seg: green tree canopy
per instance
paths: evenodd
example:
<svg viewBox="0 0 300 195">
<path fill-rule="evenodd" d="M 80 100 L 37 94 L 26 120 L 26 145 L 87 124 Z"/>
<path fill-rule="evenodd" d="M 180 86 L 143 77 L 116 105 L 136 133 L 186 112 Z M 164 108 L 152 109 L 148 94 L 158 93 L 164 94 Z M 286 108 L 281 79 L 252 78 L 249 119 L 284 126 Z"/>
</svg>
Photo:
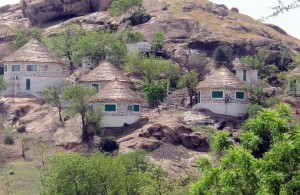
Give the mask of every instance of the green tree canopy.
<svg viewBox="0 0 300 195">
<path fill-rule="evenodd" d="M 179 67 L 176 63 L 175 65 L 171 60 L 166 60 L 162 58 L 157 58 L 153 55 L 150 55 L 149 58 L 145 55 L 141 54 L 129 53 L 126 59 L 126 63 L 125 70 L 129 72 L 133 72 L 138 73 L 143 75 L 144 79 L 145 82 L 150 84 L 151 83 L 155 80 L 159 78 L 159 76 L 165 76 L 170 79 L 173 77 L 176 77 L 177 73 L 179 73 Z"/>
<path fill-rule="evenodd" d="M 90 32 L 81 36 L 73 45 L 74 50 L 76 51 L 73 56 L 73 61 L 78 64 L 82 57 L 88 57 L 93 61 L 98 64 L 101 60 L 109 59 L 115 66 L 120 67 L 122 65 L 127 52 L 126 46 L 118 39 L 116 39 L 116 35 L 106 30 L 100 30 L 102 31 Z"/>
<path fill-rule="evenodd" d="M 236 146 L 232 147 L 228 150 L 220 161 L 214 164 L 204 159 L 199 160 L 198 166 L 204 171 L 202 176 L 199 181 L 191 185 L 190 190 L 191 194 L 282 194 L 286 195 L 291 194 L 300 194 L 300 156 L 300 131 L 298 125 L 294 126 L 289 124 L 294 120 L 291 109 L 288 105 L 282 104 L 273 110 L 269 109 L 264 109 L 258 113 L 257 117 L 246 122 L 243 127 L 244 131 L 241 136 L 242 146 Z M 256 158 L 252 155 L 253 151 L 257 150 L 257 145 L 266 144 L 267 141 L 268 147 L 263 156 Z"/>
<path fill-rule="evenodd" d="M 90 109 L 89 102 L 91 97 L 96 94 L 96 90 L 93 88 L 85 86 L 86 85 L 73 85 L 65 86 L 63 89 L 63 96 L 64 100 L 66 100 L 68 104 L 66 111 L 69 115 L 73 116 L 78 113 L 81 115 L 82 129 L 82 139 L 86 142 L 89 138 L 89 126 L 87 117 L 89 117 L 89 113 Z"/>
<path fill-rule="evenodd" d="M 160 111 L 158 107 L 159 106 L 161 102 L 163 102 L 166 97 L 167 97 L 166 86 L 162 83 L 152 83 L 144 86 L 143 91 L 144 94 L 146 99 L 147 103 L 151 106 L 158 109 L 159 114 L 160 112 Z"/>
<path fill-rule="evenodd" d="M 42 92 L 42 96 L 44 100 L 50 104 L 52 106 L 58 108 L 59 118 L 60 122 L 63 123 L 62 116 L 61 117 L 62 105 L 62 97 L 60 97 L 60 90 L 58 88 L 52 87 L 53 88 L 48 88 L 43 90 Z"/>
<path fill-rule="evenodd" d="M 131 14 L 131 15 L 138 11 L 138 10 L 142 8 L 142 0 L 113 0 L 113 1 L 109 9 L 108 10 L 110 14 L 110 15 L 115 16 L 120 16 L 127 13 Z"/>
<path fill-rule="evenodd" d="M 199 81 L 198 74 L 196 72 L 192 71 L 190 72 L 188 72 L 182 75 L 178 82 L 178 87 L 181 88 L 185 88 L 185 86 L 188 90 L 188 91 L 190 98 L 190 105 L 192 108 L 193 104 L 192 98 L 196 93 L 196 87 Z"/>
</svg>

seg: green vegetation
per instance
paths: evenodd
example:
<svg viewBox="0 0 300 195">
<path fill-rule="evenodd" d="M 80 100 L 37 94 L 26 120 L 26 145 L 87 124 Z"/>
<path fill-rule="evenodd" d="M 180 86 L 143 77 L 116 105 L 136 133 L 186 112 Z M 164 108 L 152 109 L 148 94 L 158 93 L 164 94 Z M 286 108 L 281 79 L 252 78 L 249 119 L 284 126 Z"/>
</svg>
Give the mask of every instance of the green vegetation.
<svg viewBox="0 0 300 195">
<path fill-rule="evenodd" d="M 36 28 L 32 28 L 30 31 L 18 30 L 16 32 L 16 37 L 14 42 L 13 43 L 13 50 L 16 50 L 26 44 L 30 39 L 34 38 L 38 40 L 39 41 L 41 41 L 42 37 L 42 30 L 38 28 L 34 27 Z"/>
<path fill-rule="evenodd" d="M 232 55 L 232 51 L 231 47 L 227 46 L 219 46 L 214 50 L 213 55 L 213 57 L 216 62 L 218 65 L 219 66 L 226 65 L 226 67 L 231 68 Z"/>
<path fill-rule="evenodd" d="M 115 16 L 120 16 L 127 13 L 132 15 L 137 12 L 142 8 L 142 0 L 114 0 L 111 5 L 108 11 L 109 11 L 110 15 Z"/>
<path fill-rule="evenodd" d="M 192 71 L 190 72 L 188 72 L 182 75 L 178 82 L 178 87 L 181 88 L 185 88 L 185 86 L 188 90 L 189 95 L 190 99 L 190 105 L 192 108 L 193 104 L 193 97 L 196 93 L 196 87 L 199 81 L 198 74 L 196 72 Z"/>
<path fill-rule="evenodd" d="M 166 87 L 165 84 L 161 83 L 152 83 L 144 86 L 143 91 L 145 98 L 148 104 L 154 108 L 157 108 L 159 113 L 160 113 L 159 107 L 158 107 L 163 100 L 167 97 Z"/>
<path fill-rule="evenodd" d="M 163 32 L 156 32 L 153 38 L 152 42 L 153 48 L 152 48 L 154 52 L 156 52 L 161 51 L 163 47 L 163 43 L 165 39 L 165 36 Z"/>
<path fill-rule="evenodd" d="M 243 126 L 243 132 L 241 136 L 241 146 L 226 147 L 230 149 L 225 149 L 224 154 L 219 163 L 213 164 L 206 159 L 199 159 L 197 165 L 204 172 L 199 181 L 191 185 L 190 193 L 193 194 L 299 194 L 300 184 L 299 186 L 300 177 L 299 173 L 300 167 L 300 160 L 299 156 L 300 152 L 300 133 L 298 125 L 292 127 L 291 123 L 294 119 L 291 109 L 288 105 L 280 104 L 274 110 L 268 109 L 263 109 L 257 113 L 257 117 L 249 119 Z M 231 142 L 225 141 L 223 145 L 232 146 Z M 221 140 L 225 140 L 229 137 L 224 133 Z"/>
<path fill-rule="evenodd" d="M 212 145 L 212 149 L 220 155 L 223 151 L 227 150 L 233 146 L 234 142 L 232 138 L 229 133 L 230 132 L 224 131 L 217 131 L 214 137 L 213 136 Z"/>
<path fill-rule="evenodd" d="M 99 146 L 99 149 L 104 152 L 112 152 L 117 149 L 119 148 L 119 146 L 115 138 L 113 137 L 103 137 L 105 138 L 101 139 Z"/>
<path fill-rule="evenodd" d="M 116 157 L 94 152 L 88 157 L 78 154 L 73 153 L 65 154 L 57 154 L 48 159 L 48 166 L 43 175 L 42 184 L 42 194 L 151 194 L 155 195 L 164 194 L 172 194 L 172 192 L 177 186 L 166 175 L 161 169 L 149 163 L 148 159 L 145 152 L 139 150 L 137 151 L 125 154 L 121 154 Z"/>
<path fill-rule="evenodd" d="M 119 34 L 119 38 L 121 41 L 121 42 L 126 44 L 129 43 L 134 43 L 142 41 L 146 40 L 145 39 L 144 35 L 142 33 L 132 30 L 134 29 L 130 26 L 128 27 L 121 32 Z"/>
<path fill-rule="evenodd" d="M 88 121 L 91 121 L 88 119 L 90 115 L 89 114 L 90 109 L 89 102 L 92 96 L 96 94 L 96 90 L 93 88 L 82 85 L 70 85 L 63 88 L 63 99 L 67 101 L 68 105 L 68 107 L 66 111 L 70 116 L 74 116 L 74 115 L 79 113 L 81 117 L 82 127 L 82 137 L 83 141 L 87 141 L 89 140 L 89 136 L 91 132 L 87 131 L 89 130 L 89 125 Z M 96 118 L 98 124 L 99 121 L 98 118 L 102 116 L 97 112 L 96 117 L 92 117 L 92 116 L 89 118 Z"/>
<path fill-rule="evenodd" d="M 12 135 L 5 135 L 4 140 L 4 144 L 10 145 L 14 144 L 14 139 Z"/>
<path fill-rule="evenodd" d="M 134 72 L 142 75 L 146 83 L 150 84 L 155 80 L 159 79 L 159 76 L 163 75 L 171 80 L 173 78 L 179 73 L 179 67 L 176 63 L 175 65 L 171 60 L 166 60 L 162 58 L 156 58 L 153 54 L 148 57 L 146 55 L 140 54 L 131 53 L 127 55 L 125 70 L 129 72 Z"/>
<path fill-rule="evenodd" d="M 70 24 L 65 26 L 60 29 L 60 33 L 56 36 L 48 37 L 43 38 L 43 42 L 45 46 L 46 46 L 60 57 L 63 57 L 69 60 L 71 67 L 74 68 L 74 61 L 73 57 L 76 52 L 74 45 L 78 42 L 80 38 L 83 34 L 83 30 L 81 26 L 77 24 Z"/>
<path fill-rule="evenodd" d="M 5 90 L 6 86 L 5 85 L 5 81 L 3 77 L 4 76 L 0 76 L 0 90 Z"/>
<path fill-rule="evenodd" d="M 58 108 L 59 118 L 60 122 L 63 123 L 61 112 L 62 112 L 62 100 L 60 96 L 60 90 L 57 88 L 53 87 L 53 88 L 44 89 L 42 93 L 42 95 L 43 99 L 47 102 L 52 106 Z"/>
</svg>

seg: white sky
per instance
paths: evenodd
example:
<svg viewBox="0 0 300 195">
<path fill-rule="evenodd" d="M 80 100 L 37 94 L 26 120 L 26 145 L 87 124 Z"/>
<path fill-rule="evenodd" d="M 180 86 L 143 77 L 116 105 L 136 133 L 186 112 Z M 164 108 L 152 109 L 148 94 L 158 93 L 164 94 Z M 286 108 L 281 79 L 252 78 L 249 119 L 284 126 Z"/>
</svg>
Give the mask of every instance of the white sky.
<svg viewBox="0 0 300 195">
<path fill-rule="evenodd" d="M 250 16 L 255 19 L 259 19 L 272 13 L 271 7 L 272 7 L 276 4 L 277 0 L 209 0 L 215 3 L 224 4 L 230 9 L 233 7 L 236 7 L 241 11 L 239 12 Z M 289 12 L 279 15 L 281 16 L 274 17 L 264 22 L 269 23 L 271 23 L 279 26 L 289 33 L 291 35 L 299 39 L 300 39 L 300 27 L 298 21 L 299 23 L 300 17 L 300 7 L 299 9 L 291 10 Z M 12 4 L 20 2 L 20 0 L 0 0 L 0 5 Z M 295 0 L 284 0 L 284 2 L 292 2 Z"/>
<path fill-rule="evenodd" d="M 233 7 L 237 7 L 241 13 L 248 15 L 255 19 L 259 19 L 272 13 L 271 7 L 273 7 L 278 2 L 275 0 L 209 0 L 212 2 L 220 4 L 224 4 L 230 9 Z M 300 17 L 300 7 L 299 9 L 295 9 L 272 18 L 265 21 L 265 23 L 271 23 L 279 26 L 291 35 L 299 39 L 300 39 L 300 27 L 298 21 L 299 23 Z M 292 2 L 295 0 L 283 0 L 284 3 Z"/>
</svg>

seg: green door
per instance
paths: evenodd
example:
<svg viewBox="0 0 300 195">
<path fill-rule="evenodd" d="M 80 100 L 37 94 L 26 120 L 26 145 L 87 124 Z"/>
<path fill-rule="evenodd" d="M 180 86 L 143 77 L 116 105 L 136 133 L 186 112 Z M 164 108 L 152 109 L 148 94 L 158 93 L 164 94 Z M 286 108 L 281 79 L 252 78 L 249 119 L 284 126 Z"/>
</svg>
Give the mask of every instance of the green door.
<svg viewBox="0 0 300 195">
<path fill-rule="evenodd" d="M 30 79 L 26 79 L 26 90 L 30 90 Z"/>
</svg>

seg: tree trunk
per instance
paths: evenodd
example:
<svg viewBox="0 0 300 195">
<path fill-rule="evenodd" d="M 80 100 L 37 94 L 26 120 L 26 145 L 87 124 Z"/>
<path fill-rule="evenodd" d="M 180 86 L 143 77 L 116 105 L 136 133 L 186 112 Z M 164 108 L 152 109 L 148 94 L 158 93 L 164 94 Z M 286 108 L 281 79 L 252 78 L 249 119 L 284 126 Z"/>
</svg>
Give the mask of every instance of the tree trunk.
<svg viewBox="0 0 300 195">
<path fill-rule="evenodd" d="M 157 108 L 160 115 L 160 110 L 158 105 Z"/>
<path fill-rule="evenodd" d="M 193 107 L 193 94 L 191 93 L 189 94 L 190 100 L 190 106 Z"/>
<path fill-rule="evenodd" d="M 62 125 L 63 123 L 63 122 L 61 114 L 61 108 L 59 108 L 59 119 L 61 123 Z"/>
<path fill-rule="evenodd" d="M 85 114 L 81 114 L 82 124 L 82 140 L 84 141 L 88 141 L 89 139 L 89 137 L 86 124 L 85 121 Z"/>
</svg>

